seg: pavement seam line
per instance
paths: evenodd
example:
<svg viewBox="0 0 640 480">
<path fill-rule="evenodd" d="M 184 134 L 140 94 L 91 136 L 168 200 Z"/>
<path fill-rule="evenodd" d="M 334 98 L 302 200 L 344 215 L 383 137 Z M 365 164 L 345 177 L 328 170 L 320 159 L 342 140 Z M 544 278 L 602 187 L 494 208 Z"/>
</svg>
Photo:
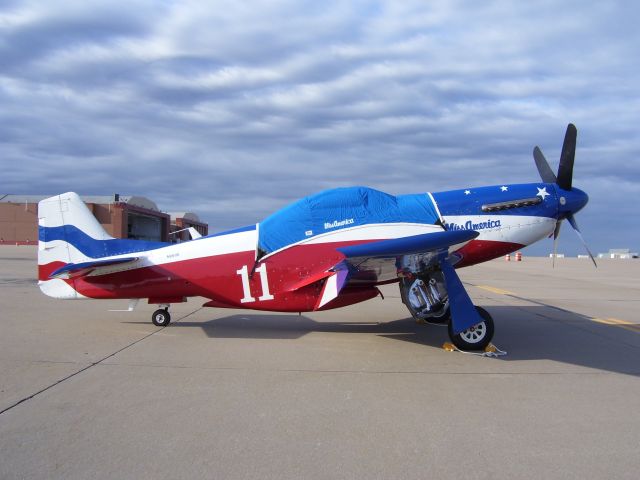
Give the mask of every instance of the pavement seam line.
<svg viewBox="0 0 640 480">
<path fill-rule="evenodd" d="M 97 365 L 98 365 L 121 352 L 164 330 L 168 325 L 150 333 L 106 356 L 96 362 L 93 362 L 79 370 L 61 379 L 26 397 L 25 397 L 0 411 L 0 416 L 23 403 L 28 401 L 50 389 Z M 174 321 L 177 323 L 202 309 L 201 307 Z"/>
</svg>

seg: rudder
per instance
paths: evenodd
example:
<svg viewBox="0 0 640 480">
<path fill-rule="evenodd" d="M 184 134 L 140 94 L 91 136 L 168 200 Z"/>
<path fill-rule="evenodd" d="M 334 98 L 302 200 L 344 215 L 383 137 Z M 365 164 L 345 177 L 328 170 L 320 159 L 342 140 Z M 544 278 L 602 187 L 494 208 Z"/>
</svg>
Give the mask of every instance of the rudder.
<svg viewBox="0 0 640 480">
<path fill-rule="evenodd" d="M 72 288 L 73 282 L 68 282 L 61 279 L 50 279 L 49 275 L 57 269 L 67 264 L 84 262 L 107 255 L 103 247 L 105 240 L 114 240 L 106 232 L 78 195 L 72 191 L 45 199 L 39 202 L 38 209 L 38 228 L 39 232 L 38 251 L 38 273 L 39 285 L 44 294 L 57 298 L 85 298 Z"/>
</svg>

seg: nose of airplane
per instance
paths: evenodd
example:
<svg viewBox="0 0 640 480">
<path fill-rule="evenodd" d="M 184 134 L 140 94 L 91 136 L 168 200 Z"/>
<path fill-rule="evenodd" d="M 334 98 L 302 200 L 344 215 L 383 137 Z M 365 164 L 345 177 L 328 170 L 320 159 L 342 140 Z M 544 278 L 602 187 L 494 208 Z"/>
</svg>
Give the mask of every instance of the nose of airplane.
<svg viewBox="0 0 640 480">
<path fill-rule="evenodd" d="M 558 188 L 559 208 L 560 213 L 565 215 L 570 214 L 574 214 L 579 211 L 588 203 L 589 197 L 585 192 L 577 188 L 573 188 L 570 190 L 565 190 Z"/>
</svg>

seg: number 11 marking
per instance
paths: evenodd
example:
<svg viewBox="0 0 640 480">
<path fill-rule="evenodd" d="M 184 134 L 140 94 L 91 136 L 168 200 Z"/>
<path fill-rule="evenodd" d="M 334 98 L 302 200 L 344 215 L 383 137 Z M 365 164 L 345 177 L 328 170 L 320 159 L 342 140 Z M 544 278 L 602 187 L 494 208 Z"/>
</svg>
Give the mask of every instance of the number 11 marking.
<svg viewBox="0 0 640 480">
<path fill-rule="evenodd" d="M 266 264 L 262 264 L 254 271 L 260 274 L 260 278 L 262 294 L 258 299 L 260 301 L 265 301 L 274 299 L 274 297 L 269 290 L 268 277 Z M 243 297 L 239 302 L 244 303 L 255 302 L 256 300 L 251 294 L 249 280 L 248 266 L 244 265 L 241 269 L 237 270 L 237 274 L 241 276 L 243 291 Z"/>
<path fill-rule="evenodd" d="M 260 267 L 256 268 L 256 272 L 260 273 L 261 286 L 263 294 L 262 296 L 258 298 L 259 301 L 263 301 L 270 300 L 274 299 L 274 296 L 270 293 L 269 288 L 266 264 L 261 264 Z"/>
</svg>

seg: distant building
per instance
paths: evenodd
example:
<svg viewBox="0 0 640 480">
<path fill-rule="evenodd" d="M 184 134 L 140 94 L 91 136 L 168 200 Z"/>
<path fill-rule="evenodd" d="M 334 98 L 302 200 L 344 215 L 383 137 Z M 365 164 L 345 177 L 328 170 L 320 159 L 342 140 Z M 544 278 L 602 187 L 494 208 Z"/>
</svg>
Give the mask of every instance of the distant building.
<svg viewBox="0 0 640 480">
<path fill-rule="evenodd" d="M 116 238 L 128 238 L 144 240 L 170 242 L 169 234 L 172 222 L 169 214 L 160 211 L 155 203 L 147 198 L 139 196 L 126 196 L 115 194 L 110 196 L 82 196 L 83 201 L 101 224 L 107 233 Z M 38 230 L 37 207 L 39 201 L 49 197 L 49 195 L 20 195 L 0 194 L 0 244 L 38 244 Z M 198 231 L 207 231 L 208 225 L 198 221 L 196 216 L 195 226 Z M 182 224 L 183 220 L 178 217 L 175 222 Z"/>
<path fill-rule="evenodd" d="M 598 258 L 624 259 L 638 258 L 639 256 L 637 252 L 630 252 L 630 249 L 610 249 L 608 253 L 599 253 Z"/>
<path fill-rule="evenodd" d="M 189 232 L 185 230 L 191 227 L 195 229 L 200 235 L 204 236 L 208 234 L 208 225 L 200 221 L 199 217 L 195 213 L 189 212 L 170 212 L 169 214 L 171 219 L 170 234 L 170 241 L 177 243 L 191 239 Z"/>
<path fill-rule="evenodd" d="M 551 253 L 550 255 L 549 253 L 549 258 L 554 258 L 555 255 L 555 258 L 565 258 L 565 254 L 563 253 L 557 253 L 555 254 Z"/>
</svg>

